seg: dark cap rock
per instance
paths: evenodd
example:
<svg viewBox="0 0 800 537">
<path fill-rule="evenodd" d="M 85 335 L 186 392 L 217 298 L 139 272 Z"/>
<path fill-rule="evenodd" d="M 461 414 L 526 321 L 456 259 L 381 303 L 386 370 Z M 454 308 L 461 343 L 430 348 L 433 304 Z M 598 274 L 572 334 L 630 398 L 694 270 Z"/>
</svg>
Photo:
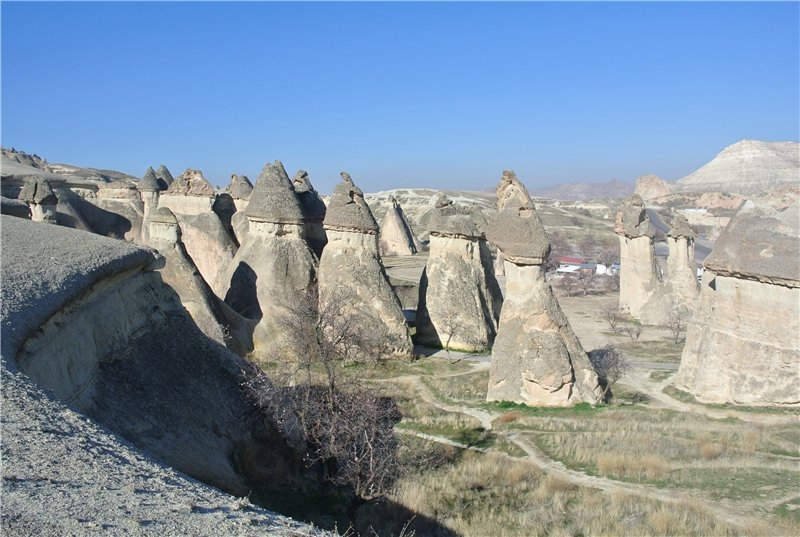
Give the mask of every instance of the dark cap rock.
<svg viewBox="0 0 800 537">
<path fill-rule="evenodd" d="M 363 192 L 354 183 L 348 173 L 341 171 L 342 182 L 336 186 L 330 199 L 324 221 L 324 228 L 332 229 L 350 230 L 373 234 L 377 234 L 379 227 L 372 212 L 365 200 Z"/>
<path fill-rule="evenodd" d="M 691 228 L 685 215 L 679 213 L 673 220 L 671 229 L 668 234 L 669 237 L 677 238 L 679 237 L 692 238 L 692 239 L 696 237 L 696 233 Z"/>
<path fill-rule="evenodd" d="M 230 182 L 227 188 L 227 191 L 233 199 L 245 200 L 249 199 L 254 187 L 247 176 L 232 174 Z"/>
<path fill-rule="evenodd" d="M 19 199 L 28 203 L 43 204 L 57 204 L 58 200 L 48 180 L 43 177 L 37 176 L 26 180 L 19 194 Z"/>
<path fill-rule="evenodd" d="M 162 190 L 161 186 L 155 173 L 152 167 L 148 167 L 144 175 L 140 181 L 139 181 L 137 186 L 140 191 L 153 192 Z"/>
<path fill-rule="evenodd" d="M 174 180 L 172 175 L 165 165 L 162 164 L 159 168 L 155 173 L 155 174 L 159 181 L 159 183 L 162 188 L 162 190 L 166 190 L 171 184 Z"/>
<path fill-rule="evenodd" d="M 179 223 L 175 215 L 169 208 L 165 206 L 161 206 L 150 214 L 148 218 L 150 223 L 170 224 L 177 225 Z"/>
<path fill-rule="evenodd" d="M 797 203 L 780 212 L 768 206 L 749 201 L 744 203 L 717 240 L 711 253 L 704 262 L 704 267 L 719 274 L 800 288 L 800 207 Z"/>
<path fill-rule="evenodd" d="M 326 208 L 325 204 L 311 183 L 307 172 L 301 169 L 297 171 L 292 180 L 294 188 L 300 200 L 305 218 L 311 221 L 323 221 L 326 215 Z"/>
<path fill-rule="evenodd" d="M 440 194 L 437 198 L 429 223 L 429 232 L 434 235 L 471 239 L 483 237 L 483 233 L 479 230 L 473 217 L 469 212 L 469 209 L 454 204 L 447 196 Z"/>
<path fill-rule="evenodd" d="M 499 212 L 491 222 L 486 233 L 487 239 L 493 244 L 505 255 L 508 260 L 517 264 L 534 265 L 540 265 L 544 263 L 549 255 L 551 246 L 543 225 L 534 207 L 508 207 Z"/>
<path fill-rule="evenodd" d="M 647 214 L 644 202 L 638 194 L 633 194 L 621 204 L 617 212 L 614 230 L 618 235 L 624 235 L 632 238 L 644 236 L 653 237 L 654 233 Z"/>
<path fill-rule="evenodd" d="M 277 223 L 301 224 L 304 220 L 301 204 L 296 194 L 292 183 L 281 161 L 277 160 L 272 164 L 267 163 L 260 173 L 249 199 L 245 214 L 248 219 Z"/>
<path fill-rule="evenodd" d="M 213 197 L 215 193 L 213 186 L 204 178 L 201 171 L 192 169 L 188 169 L 177 178 L 169 186 L 166 193 L 174 195 L 181 195 L 206 197 Z"/>
</svg>

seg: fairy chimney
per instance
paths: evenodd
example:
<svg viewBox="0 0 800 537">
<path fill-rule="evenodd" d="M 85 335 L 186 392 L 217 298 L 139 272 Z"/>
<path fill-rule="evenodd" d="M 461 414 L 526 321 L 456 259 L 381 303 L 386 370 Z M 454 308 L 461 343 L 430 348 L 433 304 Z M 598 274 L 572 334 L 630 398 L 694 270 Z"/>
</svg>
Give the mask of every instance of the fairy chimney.
<svg viewBox="0 0 800 537">
<path fill-rule="evenodd" d="M 562 310 L 549 284 L 545 279 L 543 266 L 550 252 L 550 244 L 538 215 L 532 205 L 515 206 L 509 203 L 490 223 L 486 236 L 503 254 L 506 279 L 506 287 L 497 336 L 493 345 L 487 401 L 511 401 L 533 406 L 570 406 L 581 402 L 598 403 L 601 399 L 602 393 L 596 373 Z"/>
<path fill-rule="evenodd" d="M 336 186 L 330 200 L 325 217 L 324 225 L 328 240 L 319 262 L 319 300 L 321 309 L 333 302 L 338 302 L 337 309 L 341 308 L 369 337 L 360 351 L 379 355 L 391 354 L 410 355 L 414 351 L 400 303 L 388 281 L 378 248 L 378 227 L 371 210 L 365 201 L 363 193 L 353 182 L 349 175 L 342 172 L 343 181 Z"/>
<path fill-rule="evenodd" d="M 430 234 L 429 257 L 420 282 L 416 323 L 417 327 L 417 342 L 434 347 L 474 352 L 488 349 L 494 341 L 502 299 L 499 287 L 495 278 L 491 255 L 486 240 L 466 208 L 457 206 L 444 196 L 439 196 L 429 224 Z"/>
</svg>

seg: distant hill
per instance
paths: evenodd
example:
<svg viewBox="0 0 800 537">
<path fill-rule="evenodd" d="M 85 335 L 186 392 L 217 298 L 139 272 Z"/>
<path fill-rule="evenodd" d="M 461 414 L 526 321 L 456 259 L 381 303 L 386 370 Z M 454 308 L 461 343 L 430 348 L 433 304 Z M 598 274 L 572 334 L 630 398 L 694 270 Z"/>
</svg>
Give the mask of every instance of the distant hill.
<svg viewBox="0 0 800 537">
<path fill-rule="evenodd" d="M 800 142 L 768 142 L 752 140 L 744 140 L 726 147 L 709 162 L 691 174 L 677 181 L 674 185 L 673 192 L 722 192 L 744 194 L 753 194 L 762 193 L 785 184 L 800 184 Z"/>
<path fill-rule="evenodd" d="M 634 185 L 614 179 L 609 181 L 598 183 L 570 183 L 557 185 L 545 188 L 533 189 L 530 190 L 531 194 L 536 197 L 559 200 L 574 201 L 583 201 L 604 198 L 615 198 L 619 199 L 629 197 L 634 191 Z"/>
</svg>

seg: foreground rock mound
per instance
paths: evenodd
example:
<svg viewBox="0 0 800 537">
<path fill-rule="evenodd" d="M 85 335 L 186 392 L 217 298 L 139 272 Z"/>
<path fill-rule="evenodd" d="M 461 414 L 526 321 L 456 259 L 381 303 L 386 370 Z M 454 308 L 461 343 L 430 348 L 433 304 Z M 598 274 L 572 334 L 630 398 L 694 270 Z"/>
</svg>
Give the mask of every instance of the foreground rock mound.
<svg viewBox="0 0 800 537">
<path fill-rule="evenodd" d="M 282 342 L 287 333 L 285 318 L 290 308 L 297 300 L 316 288 L 318 261 L 305 239 L 305 218 L 293 185 L 280 160 L 264 166 L 257 180 L 245 211 L 249 224 L 248 239 L 239 249 L 223 276 L 220 285 L 226 303 L 236 312 L 254 322 L 253 345 L 256 353 L 266 353 Z"/>
<path fill-rule="evenodd" d="M 139 533 L 145 525 L 162 531 L 211 535 L 232 532 L 238 517 L 228 498 L 147 459 L 130 444 L 109 434 L 75 411 L 99 421 L 151 455 L 192 476 L 242 496 L 250 491 L 246 476 L 268 468 L 245 465 L 257 445 L 267 449 L 260 454 L 269 466 L 289 455 L 285 444 L 269 425 L 254 417 L 251 404 L 238 385 L 244 362 L 204 336 L 189 318 L 173 291 L 163 283 L 157 269 L 161 262 L 151 251 L 92 234 L 2 216 L 3 253 L 2 275 L 3 477 L 3 532 L 45 535 L 82 534 L 101 527 L 111 531 Z M 265 529 L 275 527 L 263 511 L 256 510 L 245 519 Z M 43 389 L 65 403 L 59 403 L 45 395 Z M 50 259 L 46 267 L 35 260 Z"/>
<path fill-rule="evenodd" d="M 595 372 L 544 276 L 543 264 L 549 255 L 550 245 L 539 217 L 532 205 L 515 207 L 507 206 L 490 223 L 486 237 L 503 253 L 506 279 L 505 293 L 497 336 L 493 345 L 487 401 L 511 401 L 534 406 L 569 406 L 582 402 L 597 403 L 601 401 L 601 389 Z"/>
<path fill-rule="evenodd" d="M 363 342 L 366 349 L 377 353 L 411 355 L 413 348 L 400 303 L 388 281 L 378 248 L 378 226 L 361 190 L 355 185 L 349 175 L 342 172 L 343 181 L 337 185 L 330 200 L 324 223 L 328 241 L 319 263 L 319 292 L 320 308 L 325 310 L 327 302 L 339 302 L 335 307 L 359 326 L 362 334 L 369 336 L 369 341 Z M 374 356 L 365 358 L 378 359 Z"/>
<path fill-rule="evenodd" d="M 490 347 L 495 338 L 499 313 L 502 303 L 502 296 L 494 275 L 493 264 L 488 245 L 468 209 L 455 205 L 443 195 L 438 201 L 430 222 L 430 249 L 429 258 L 421 278 L 416 322 L 418 342 L 430 346 L 468 351 L 480 351 Z"/>
<path fill-rule="evenodd" d="M 780 212 L 765 206 L 746 203 L 722 233 L 710 255 L 705 261 L 700 303 L 690 325 L 675 385 L 691 393 L 703 402 L 757 405 L 800 405 L 800 384 L 797 379 L 800 368 L 800 206 L 796 205 Z"/>
</svg>

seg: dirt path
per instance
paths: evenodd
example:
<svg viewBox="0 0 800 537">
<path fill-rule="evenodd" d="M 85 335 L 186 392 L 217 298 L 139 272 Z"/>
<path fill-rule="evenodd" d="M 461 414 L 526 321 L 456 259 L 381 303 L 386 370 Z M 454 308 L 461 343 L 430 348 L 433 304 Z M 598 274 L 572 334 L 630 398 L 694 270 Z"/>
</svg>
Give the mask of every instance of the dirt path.
<svg viewBox="0 0 800 537">
<path fill-rule="evenodd" d="M 703 498 L 679 491 L 658 488 L 654 486 L 629 483 L 602 477 L 588 475 L 582 472 L 568 469 L 563 463 L 550 458 L 521 433 L 494 430 L 494 434 L 504 438 L 517 446 L 526 453 L 525 457 L 515 459 L 527 461 L 548 474 L 574 485 L 595 488 L 608 493 L 623 493 L 672 504 L 682 503 L 690 505 L 701 506 L 721 520 L 740 526 L 746 523 L 751 517 L 733 512 L 728 508 Z M 411 383 L 425 402 L 447 412 L 464 414 L 478 419 L 486 432 L 492 430 L 492 423 L 500 414 L 460 405 L 456 405 L 441 401 L 423 381 L 419 375 L 408 375 L 395 379 Z M 688 405 L 672 398 L 660 391 L 671 379 L 659 382 L 650 380 L 646 372 L 634 371 L 625 378 L 630 386 L 651 396 L 664 406 L 680 411 L 692 412 L 695 405 Z M 397 430 L 403 434 L 409 434 L 432 441 L 456 447 L 486 452 L 487 451 L 458 443 L 442 436 L 432 435 L 406 430 Z M 473 362 L 471 370 L 436 376 L 436 378 L 450 378 L 473 373 L 487 368 L 488 364 L 481 362 Z M 704 414 L 713 418 L 723 419 L 729 417 L 726 412 L 719 412 L 701 408 Z M 770 416 L 753 416 L 745 414 L 746 418 L 770 418 Z"/>
<path fill-rule="evenodd" d="M 664 388 L 673 382 L 671 376 L 661 381 L 654 381 L 649 378 L 649 372 L 645 370 L 633 370 L 627 374 L 619 382 L 652 398 L 660 406 L 677 411 L 698 414 L 714 419 L 726 419 L 733 418 L 747 422 L 772 425 L 800 423 L 800 416 L 779 416 L 754 412 L 738 411 L 734 409 L 719 410 L 695 404 L 687 403 L 676 399 L 663 392 Z"/>
</svg>

